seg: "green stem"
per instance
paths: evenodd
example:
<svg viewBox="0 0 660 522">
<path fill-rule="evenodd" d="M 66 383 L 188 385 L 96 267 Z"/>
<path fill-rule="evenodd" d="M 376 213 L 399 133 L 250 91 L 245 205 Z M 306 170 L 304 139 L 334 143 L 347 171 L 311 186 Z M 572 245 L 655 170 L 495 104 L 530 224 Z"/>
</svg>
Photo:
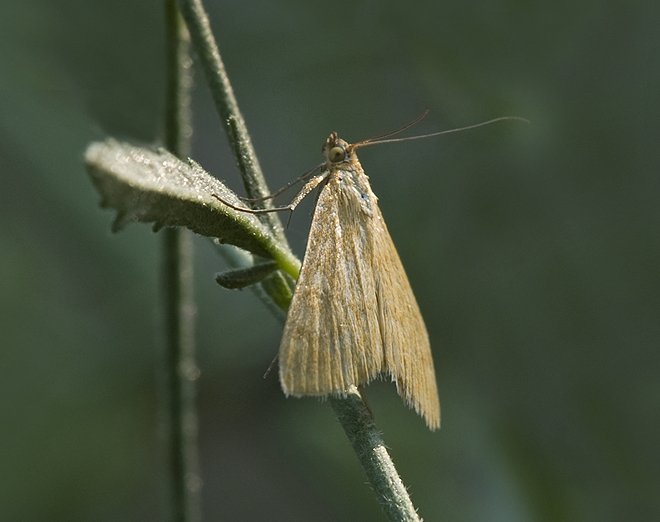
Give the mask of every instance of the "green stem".
<svg viewBox="0 0 660 522">
<path fill-rule="evenodd" d="M 261 198 L 270 194 L 265 182 L 242 116 L 240 112 L 210 27 L 209 20 L 200 0 L 179 0 L 179 4 L 212 94 L 242 174 L 248 197 Z M 343 398 L 331 396 L 330 401 L 361 463 L 385 513 L 391 521 L 420 522 L 419 518 L 391 460 L 371 416 L 356 389 Z M 282 251 L 290 251 L 279 219 L 275 213 L 266 213 L 261 216 L 268 221 L 274 237 L 282 246 Z M 295 278 L 298 274 L 298 266 L 274 256 L 279 265 Z M 287 308 L 288 302 L 278 302 L 283 309 Z M 266 206 L 272 205 L 271 200 L 265 200 Z"/>
<path fill-rule="evenodd" d="M 421 522 L 405 487 L 400 478 L 370 413 L 357 389 L 353 386 L 344 398 L 330 396 L 329 401 L 335 412 L 363 468 L 381 506 L 388 519 L 393 522 Z"/>
<path fill-rule="evenodd" d="M 268 196 L 270 192 L 262 172 L 242 115 L 239 108 L 216 43 L 207 14 L 200 0 L 178 0 L 182 15 L 186 22 L 195 49 L 201 63 L 203 71 L 238 165 L 248 197 L 256 199 Z M 300 264 L 291 251 L 280 220 L 276 213 L 266 213 L 259 216 L 267 224 L 274 238 L 281 246 L 272 256 L 283 270 L 295 279 L 298 275 Z M 282 302 L 281 296 L 287 294 L 288 283 L 284 275 L 278 273 L 273 275 L 266 284 L 259 285 L 277 302 Z M 263 208 L 273 208 L 272 199 L 263 200 Z"/>
<path fill-rule="evenodd" d="M 180 8 L 188 28 L 218 112 L 220 116 L 243 178 L 244 185 L 249 198 L 262 198 L 270 194 L 269 190 L 262 172 L 242 115 L 240 111 L 212 32 L 207 14 L 200 0 L 179 0 Z M 284 234 L 282 224 L 275 212 L 260 215 L 268 224 L 274 235 L 288 249 L 288 243 Z M 271 199 L 264 201 L 264 208 L 273 208 Z"/>
<path fill-rule="evenodd" d="M 199 520 L 200 485 L 197 450 L 197 421 L 194 403 L 195 390 L 194 381 L 198 374 L 194 352 L 193 258 L 192 234 L 188 231 L 178 228 L 166 228 L 163 233 L 163 277 L 166 344 L 167 401 L 168 409 L 168 447 L 170 478 L 172 521 L 177 522 L 195 522 Z M 188 36 L 178 11 L 175 0 L 166 0 L 167 76 L 167 93 L 165 127 L 165 144 L 168 149 L 181 158 L 189 156 L 191 128 L 190 89 L 192 84 Z"/>
<path fill-rule="evenodd" d="M 197 418 L 194 404 L 195 390 L 194 382 L 198 375 L 194 354 L 194 307 L 192 297 L 192 236 L 189 231 L 178 229 L 164 229 L 163 234 L 163 278 L 165 309 L 167 396 L 168 416 L 167 422 L 172 521 L 177 522 L 194 522 L 199 520 L 199 487 L 201 483 L 198 470 L 197 441 Z"/>
</svg>

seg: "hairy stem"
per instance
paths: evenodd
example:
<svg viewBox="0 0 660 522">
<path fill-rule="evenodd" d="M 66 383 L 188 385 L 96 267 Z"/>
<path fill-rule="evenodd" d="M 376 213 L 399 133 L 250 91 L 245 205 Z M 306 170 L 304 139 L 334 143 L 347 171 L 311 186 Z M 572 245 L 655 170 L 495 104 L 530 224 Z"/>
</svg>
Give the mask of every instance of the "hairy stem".
<svg viewBox="0 0 660 522">
<path fill-rule="evenodd" d="M 210 27 L 209 20 L 200 0 L 179 0 L 179 4 L 212 94 L 242 174 L 248 197 L 257 199 L 270 195 L 268 190 L 242 116 L 240 112 Z M 391 521 L 420 521 L 374 423 L 356 388 L 343 398 L 331 397 L 330 401 L 361 463 L 385 513 Z M 281 224 L 275 213 L 261 214 L 268 221 L 274 237 L 281 243 L 283 251 L 289 249 Z M 289 303 L 280 302 L 280 306 L 285 309 Z M 292 276 L 298 270 L 289 270 Z M 270 200 L 265 200 L 266 205 L 272 204 Z"/>
<path fill-rule="evenodd" d="M 388 519 L 393 522 L 421 522 L 406 489 L 401 480 L 369 411 L 356 387 L 352 386 L 346 397 L 331 397 L 329 400 L 363 468 L 381 506 Z"/>
<path fill-rule="evenodd" d="M 211 29 L 208 16 L 200 0 L 179 0 L 180 9 L 190 32 L 191 37 L 218 112 L 220 116 L 243 178 L 244 185 L 249 198 L 257 199 L 270 195 L 269 190 L 262 172 L 242 115 L 239 108 Z M 274 212 L 261 215 L 277 239 L 288 247 L 280 219 Z M 272 208 L 272 200 L 265 200 L 265 208 Z"/>
<path fill-rule="evenodd" d="M 195 522 L 200 520 L 200 503 L 197 446 L 197 417 L 194 403 L 195 389 L 194 381 L 198 373 L 195 361 L 193 285 L 193 262 L 192 237 L 190 232 L 181 228 L 166 228 L 162 233 L 163 271 L 162 276 L 166 340 L 167 409 L 168 413 L 167 425 L 172 521 L 177 522 Z M 183 159 L 189 155 L 191 127 L 190 92 L 192 82 L 188 35 L 177 8 L 176 0 L 166 0 L 167 76 L 167 94 L 165 124 L 165 145 L 171 152 Z"/>
</svg>

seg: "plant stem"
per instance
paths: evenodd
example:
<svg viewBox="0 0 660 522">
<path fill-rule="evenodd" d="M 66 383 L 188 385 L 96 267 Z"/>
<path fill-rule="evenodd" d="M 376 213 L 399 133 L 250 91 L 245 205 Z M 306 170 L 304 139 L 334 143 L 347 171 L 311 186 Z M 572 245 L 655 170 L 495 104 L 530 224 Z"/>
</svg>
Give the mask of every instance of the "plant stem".
<svg viewBox="0 0 660 522">
<path fill-rule="evenodd" d="M 171 517 L 174 522 L 195 522 L 200 520 L 199 498 L 200 485 L 197 450 L 197 418 L 194 403 L 195 390 L 194 381 L 198 374 L 195 361 L 193 283 L 193 249 L 191 232 L 183 229 L 168 228 L 163 231 L 163 279 L 166 346 L 167 399 L 168 413 L 168 447 L 171 495 Z M 166 0 L 167 78 L 167 96 L 165 122 L 165 144 L 168 149 L 182 159 L 188 156 L 190 147 L 191 125 L 190 90 L 192 83 L 188 35 L 177 8 L 176 0 Z"/>
<path fill-rule="evenodd" d="M 183 18 L 186 22 L 194 47 L 228 138 L 229 143 L 236 159 L 248 197 L 256 199 L 268 196 L 270 192 L 262 172 L 244 120 L 239 108 L 210 25 L 209 19 L 201 0 L 178 0 Z M 291 251 L 280 220 L 276 213 L 266 213 L 259 216 L 268 226 L 274 238 L 280 243 L 283 256 L 275 257 L 280 267 L 295 278 L 300 266 Z M 279 296 L 287 294 L 289 286 L 285 276 L 276 272 L 266 283 L 259 283 L 265 292 L 277 301 Z M 273 208 L 272 199 L 265 199 L 262 204 L 264 208 Z"/>
<path fill-rule="evenodd" d="M 242 174 L 249 198 L 260 198 L 269 195 L 268 190 L 242 116 L 240 112 L 210 27 L 209 20 L 200 0 L 179 0 L 180 8 L 190 33 L 193 44 L 200 61 L 218 111 L 225 126 L 229 141 Z M 330 397 L 330 401 L 347 435 L 388 518 L 394 522 L 421 522 L 387 451 L 370 414 L 358 391 L 354 388 L 344 397 Z M 283 249 L 290 250 L 279 219 L 274 213 L 261 214 L 267 219 L 274 236 L 282 245 Z M 287 304 L 280 302 L 281 308 L 287 308 Z M 266 205 L 272 204 L 270 200 L 265 200 Z"/>
<path fill-rule="evenodd" d="M 179 0 L 180 9 L 186 23 L 217 109 L 223 124 L 243 178 L 243 181 L 248 197 L 253 199 L 262 198 L 270 194 L 269 190 L 262 172 L 242 115 L 240 111 L 212 32 L 207 14 L 200 0 Z M 284 245 L 288 246 L 281 222 L 275 212 L 260 215 L 269 225 L 275 237 Z M 264 201 L 264 208 L 272 208 L 272 201 L 269 199 Z"/>
<path fill-rule="evenodd" d="M 194 404 L 195 390 L 194 382 L 198 375 L 194 354 L 194 306 L 192 298 L 192 234 L 186 230 L 165 229 L 163 233 L 163 281 L 165 300 L 166 361 L 168 417 L 167 422 L 172 521 L 177 522 L 194 522 L 199 520 L 199 491 L 201 483 L 198 470 L 197 441 L 197 417 Z"/>
<path fill-rule="evenodd" d="M 354 449 L 381 506 L 388 519 L 393 522 L 421 522 L 404 485 L 401 480 L 374 422 L 371 414 L 365 404 L 357 388 L 353 386 L 345 397 L 330 396 L 329 401 Z"/>
</svg>

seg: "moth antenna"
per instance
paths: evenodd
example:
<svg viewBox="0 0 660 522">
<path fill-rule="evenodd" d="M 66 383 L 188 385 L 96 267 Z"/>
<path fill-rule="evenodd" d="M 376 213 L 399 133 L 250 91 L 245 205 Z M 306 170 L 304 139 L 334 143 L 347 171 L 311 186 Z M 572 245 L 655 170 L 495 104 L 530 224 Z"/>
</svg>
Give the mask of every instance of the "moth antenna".
<svg viewBox="0 0 660 522">
<path fill-rule="evenodd" d="M 429 112 L 428 108 L 419 116 L 411 122 L 396 130 L 379 136 L 370 138 L 359 142 L 352 145 L 354 148 L 358 148 L 359 146 L 363 146 L 368 143 L 395 135 L 404 131 L 420 122 L 423 118 L 427 116 Z"/>
<path fill-rule="evenodd" d="M 483 122 L 467 126 L 421 135 L 401 138 L 387 139 L 375 138 L 356 143 L 353 148 L 368 146 L 378 144 L 399 142 L 419 139 L 431 137 L 462 131 L 468 130 L 480 127 L 504 120 L 518 120 L 526 123 L 530 123 L 528 119 L 514 116 L 503 116 Z M 408 124 L 404 129 L 410 126 L 412 124 Z M 390 135 L 394 134 L 397 132 L 389 134 Z M 387 137 L 388 135 L 383 136 Z"/>
</svg>

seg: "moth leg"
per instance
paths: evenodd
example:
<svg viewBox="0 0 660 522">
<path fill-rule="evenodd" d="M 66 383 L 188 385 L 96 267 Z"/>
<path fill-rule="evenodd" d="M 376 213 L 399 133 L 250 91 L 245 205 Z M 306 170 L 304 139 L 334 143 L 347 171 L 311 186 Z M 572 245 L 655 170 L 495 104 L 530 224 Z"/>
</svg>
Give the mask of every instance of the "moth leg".
<svg viewBox="0 0 660 522">
<path fill-rule="evenodd" d="M 290 188 L 297 183 L 306 179 L 315 171 L 320 168 L 324 164 L 319 164 L 319 165 L 308 171 L 293 181 L 287 183 L 286 185 L 270 195 L 259 198 L 247 198 L 239 197 L 243 202 L 252 203 L 258 203 L 264 201 L 268 199 L 273 199 L 281 194 Z"/>
<path fill-rule="evenodd" d="M 374 419 L 375 421 L 375 416 L 368 402 L 364 393 L 364 389 L 362 385 L 359 385 L 357 388 L 358 392 L 360 395 L 366 409 L 369 413 L 373 421 Z"/>
<path fill-rule="evenodd" d="M 314 177 L 309 181 L 305 185 L 296 196 L 288 205 L 269 209 L 253 209 L 236 206 L 226 201 L 216 194 L 212 192 L 211 196 L 217 199 L 227 206 L 235 210 L 255 214 L 283 211 L 288 211 L 292 212 L 302 200 L 306 196 L 323 181 L 327 178 L 327 172 Z"/>
</svg>

